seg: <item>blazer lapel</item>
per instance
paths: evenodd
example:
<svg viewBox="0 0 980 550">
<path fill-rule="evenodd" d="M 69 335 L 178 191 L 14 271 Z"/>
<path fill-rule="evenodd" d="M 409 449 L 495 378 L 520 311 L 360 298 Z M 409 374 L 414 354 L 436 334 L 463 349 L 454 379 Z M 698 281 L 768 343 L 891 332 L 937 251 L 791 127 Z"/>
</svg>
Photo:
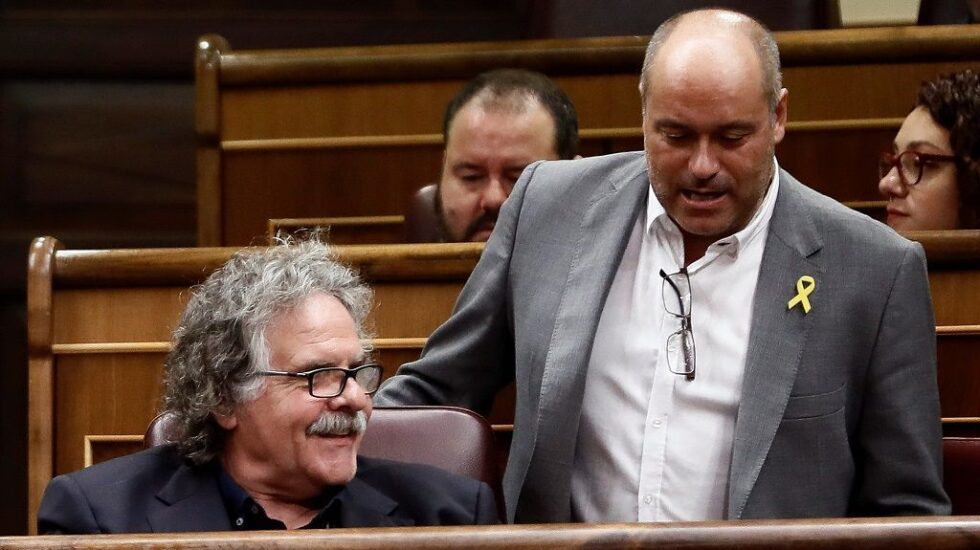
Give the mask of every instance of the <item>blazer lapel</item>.
<svg viewBox="0 0 980 550">
<path fill-rule="evenodd" d="M 612 184 L 598 190 L 586 212 L 577 233 L 569 236 L 577 240 L 576 255 L 572 260 L 557 311 L 555 328 L 550 341 L 542 378 L 538 416 L 538 428 L 533 462 L 552 471 L 540 473 L 554 480 L 557 497 L 546 505 L 568 513 L 568 486 L 566 482 L 574 456 L 586 374 L 595 332 L 606 298 L 637 217 L 645 206 L 648 184 L 644 160 L 641 155 L 636 162 L 627 165 L 610 179 Z M 556 463 L 561 465 L 556 472 L 553 468 Z"/>
<path fill-rule="evenodd" d="M 789 310 L 788 303 L 797 292 L 796 287 L 800 276 L 811 275 L 819 286 L 823 269 L 812 256 L 823 246 L 802 192 L 802 185 L 785 172 L 780 171 L 780 185 L 763 255 L 754 301 L 752 323 L 741 399 L 737 416 L 730 476 L 728 515 L 729 519 L 739 519 L 757 479 L 783 415 L 796 375 L 810 323 L 799 305 Z"/>
<path fill-rule="evenodd" d="M 214 476 L 208 468 L 192 468 L 184 463 L 174 474 L 168 483 L 156 495 L 160 505 L 148 512 L 147 520 L 153 532 L 225 531 L 231 530 L 231 524 Z"/>
<path fill-rule="evenodd" d="M 363 481 L 355 477 L 347 484 L 345 488 L 337 497 L 341 504 L 340 521 L 340 527 L 380 527 L 411 526 L 415 524 L 413 519 L 397 515 L 398 503 L 378 491 Z"/>
</svg>

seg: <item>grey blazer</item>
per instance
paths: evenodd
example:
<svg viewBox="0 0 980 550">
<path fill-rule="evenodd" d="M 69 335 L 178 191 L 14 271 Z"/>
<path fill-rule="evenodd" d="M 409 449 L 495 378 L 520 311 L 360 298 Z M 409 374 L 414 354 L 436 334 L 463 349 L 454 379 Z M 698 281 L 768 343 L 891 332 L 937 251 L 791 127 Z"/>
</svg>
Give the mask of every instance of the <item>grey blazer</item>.
<svg viewBox="0 0 980 550">
<path fill-rule="evenodd" d="M 923 250 L 883 225 L 846 208 L 783 173 L 766 243 L 755 297 L 743 389 L 736 422 L 727 511 L 728 518 L 828 517 L 950 513 L 949 501 L 942 487 L 940 424 L 935 359 L 935 328 Z M 517 389 L 514 434 L 503 488 L 509 520 L 519 522 L 570 522 L 570 482 L 588 362 L 600 314 L 633 225 L 645 206 L 649 182 L 642 151 L 579 160 L 536 163 L 526 170 L 505 205 L 481 259 L 461 293 L 451 318 L 432 335 L 419 361 L 404 365 L 381 389 L 375 404 L 452 404 L 486 412 L 498 390 L 514 379 Z M 786 306 L 803 274 L 815 278 L 810 314 Z"/>
</svg>

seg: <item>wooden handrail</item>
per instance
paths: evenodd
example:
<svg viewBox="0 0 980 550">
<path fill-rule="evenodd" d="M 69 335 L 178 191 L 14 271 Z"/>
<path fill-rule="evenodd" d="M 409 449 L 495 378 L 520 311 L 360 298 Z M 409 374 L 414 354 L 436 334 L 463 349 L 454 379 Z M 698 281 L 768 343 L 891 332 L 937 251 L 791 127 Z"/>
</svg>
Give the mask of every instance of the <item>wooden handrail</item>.
<svg viewBox="0 0 980 550">
<path fill-rule="evenodd" d="M 191 284 L 201 281 L 229 258 L 239 247 L 85 250 L 65 250 L 54 253 L 54 285 L 61 287 L 100 285 L 149 284 Z M 467 277 L 483 250 L 483 243 L 443 243 L 437 244 L 365 245 L 336 246 L 340 260 L 356 268 L 370 281 L 383 281 L 390 277 L 412 275 L 412 263 L 427 265 L 426 276 L 433 279 Z M 965 267 L 980 263 L 980 230 L 961 230 L 957 231 L 930 231 L 908 232 L 905 236 L 922 244 L 930 263 L 960 263 Z"/>
<path fill-rule="evenodd" d="M 476 73 L 503 66 L 532 69 L 554 76 L 566 74 L 606 74 L 616 72 L 639 74 L 648 37 L 616 37 L 494 42 L 249 51 L 221 47 L 219 78 L 222 86 L 278 85 L 311 82 L 379 82 L 472 77 Z M 775 32 L 784 67 L 818 64 L 825 65 L 839 64 L 960 60 L 975 58 L 980 50 L 980 27 L 973 25 L 896 27 Z M 213 49 L 215 40 L 205 44 Z"/>
<path fill-rule="evenodd" d="M 203 247 L 197 248 L 87 250 L 69 250 L 57 252 L 54 256 L 54 284 L 59 287 L 112 286 L 124 286 L 128 284 L 155 285 L 185 285 L 199 283 L 229 259 L 241 247 Z M 336 246 L 339 260 L 357 269 L 371 283 L 396 278 L 404 280 L 417 276 L 433 280 L 467 278 L 483 250 L 483 243 L 446 243 L 440 244 L 366 245 Z"/>
<path fill-rule="evenodd" d="M 953 231 L 917 231 L 903 232 L 904 236 L 921 244 L 925 250 L 928 262 L 932 265 L 955 263 L 965 268 L 980 265 L 980 230 L 957 230 Z"/>
<path fill-rule="evenodd" d="M 930 550 L 961 550 L 975 548 L 980 536 L 980 517 L 917 517 L 913 518 L 787 520 L 669 523 L 519 525 L 444 527 L 363 528 L 280 532 L 159 534 L 18 537 L 0 537 L 0 548 L 19 550 L 56 548 L 101 549 L 141 548 L 146 549 L 266 549 L 339 549 L 350 550 L 388 548 L 404 550 L 447 548 L 528 549 L 592 548 L 596 549 L 655 548 L 662 550 L 786 549 L 801 550 L 826 550 L 844 548 L 874 548 Z"/>
</svg>

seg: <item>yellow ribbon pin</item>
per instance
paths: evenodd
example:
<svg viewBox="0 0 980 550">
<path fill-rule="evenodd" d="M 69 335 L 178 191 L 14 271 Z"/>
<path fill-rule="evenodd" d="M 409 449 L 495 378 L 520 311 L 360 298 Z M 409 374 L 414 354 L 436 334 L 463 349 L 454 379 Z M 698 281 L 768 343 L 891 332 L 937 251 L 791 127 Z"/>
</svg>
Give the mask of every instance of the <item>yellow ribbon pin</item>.
<svg viewBox="0 0 980 550">
<path fill-rule="evenodd" d="M 808 297 L 815 289 L 815 280 L 810 275 L 804 275 L 797 280 L 796 287 L 797 293 L 788 303 L 788 309 L 792 309 L 796 304 L 801 304 L 805 314 L 810 312 L 811 306 Z"/>
</svg>

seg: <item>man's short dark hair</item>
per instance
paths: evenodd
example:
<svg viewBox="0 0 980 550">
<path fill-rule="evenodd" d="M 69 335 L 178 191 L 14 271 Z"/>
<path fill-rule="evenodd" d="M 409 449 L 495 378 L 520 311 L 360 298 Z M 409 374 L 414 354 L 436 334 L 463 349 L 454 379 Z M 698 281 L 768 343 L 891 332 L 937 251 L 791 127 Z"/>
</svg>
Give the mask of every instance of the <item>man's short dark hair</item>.
<svg viewBox="0 0 980 550">
<path fill-rule="evenodd" d="M 571 159 L 577 154 L 578 144 L 578 122 L 576 110 L 568 97 L 555 82 L 541 73 L 520 69 L 500 69 L 482 73 L 468 82 L 449 103 L 446 110 L 443 123 L 444 142 L 448 143 L 449 128 L 458 111 L 478 96 L 486 98 L 488 105 L 493 105 L 499 101 L 503 103 L 514 98 L 532 98 L 548 111 L 554 123 L 555 129 L 554 144 L 557 155 L 562 159 Z"/>
</svg>

